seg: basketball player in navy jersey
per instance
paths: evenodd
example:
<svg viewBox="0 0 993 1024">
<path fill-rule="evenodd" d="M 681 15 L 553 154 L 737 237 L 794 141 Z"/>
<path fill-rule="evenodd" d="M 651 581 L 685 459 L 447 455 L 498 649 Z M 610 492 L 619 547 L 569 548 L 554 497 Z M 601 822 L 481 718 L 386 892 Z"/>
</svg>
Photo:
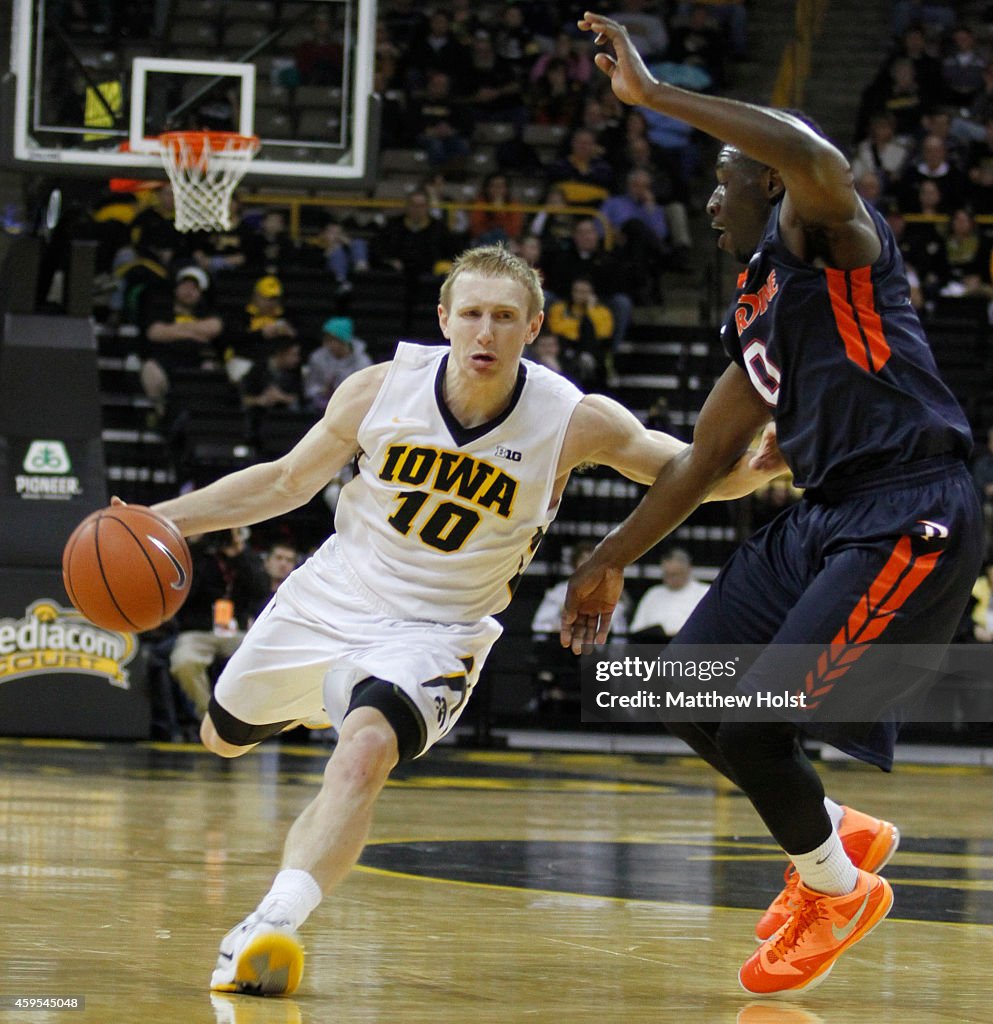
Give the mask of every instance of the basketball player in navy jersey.
<svg viewBox="0 0 993 1024">
<path fill-rule="evenodd" d="M 680 90 L 654 80 L 619 23 L 588 12 L 578 26 L 613 48 L 595 58 L 619 99 L 679 119 L 723 142 L 716 164 L 717 185 L 707 207 L 721 247 L 746 265 L 721 336 L 732 362 L 715 386 L 698 418 L 692 445 L 669 462 L 632 515 L 605 538 L 572 579 L 563 616 L 562 642 L 579 653 L 584 643 L 604 641 L 625 568 L 681 523 L 771 416 L 781 450 L 806 498 L 744 544 L 729 561 L 674 643 L 724 643 L 768 645 L 738 685 L 747 692 L 777 679 L 787 643 L 830 648 L 886 643 L 945 644 L 951 639 L 981 565 L 982 518 L 964 461 L 973 444 L 967 420 L 941 380 L 913 307 L 900 254 L 884 219 L 859 201 L 846 157 L 802 120 L 788 113 Z M 824 720 L 848 698 L 879 693 L 873 725 L 812 725 L 798 721 L 747 722 L 726 711 L 721 722 L 675 723 L 669 728 L 743 790 L 790 859 L 786 886 L 758 924 L 759 947 L 738 972 L 743 988 L 758 995 L 800 991 L 822 982 L 839 956 L 887 916 L 893 892 L 877 872 L 896 848 L 899 833 L 891 824 L 830 801 L 799 740 L 805 730 L 886 771 L 891 768 L 896 727 L 882 715 L 884 680 L 859 676 L 857 661 L 831 677 L 814 667 L 810 677 Z"/>
</svg>

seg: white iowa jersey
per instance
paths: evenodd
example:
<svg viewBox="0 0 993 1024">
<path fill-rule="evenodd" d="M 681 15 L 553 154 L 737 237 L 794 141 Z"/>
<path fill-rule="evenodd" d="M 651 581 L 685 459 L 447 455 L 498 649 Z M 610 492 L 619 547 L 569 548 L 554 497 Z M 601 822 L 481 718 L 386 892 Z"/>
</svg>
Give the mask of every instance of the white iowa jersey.
<svg viewBox="0 0 993 1024">
<path fill-rule="evenodd" d="M 550 507 L 557 464 L 570 417 L 584 395 L 568 381 L 536 364 L 523 362 L 511 404 L 498 418 L 469 430 L 460 426 L 443 402 L 442 384 L 449 348 L 400 343 L 390 370 L 359 430 L 359 475 L 342 489 L 335 516 L 338 552 L 367 587 L 399 617 L 448 622 L 474 621 L 502 610 L 557 510 Z"/>
</svg>

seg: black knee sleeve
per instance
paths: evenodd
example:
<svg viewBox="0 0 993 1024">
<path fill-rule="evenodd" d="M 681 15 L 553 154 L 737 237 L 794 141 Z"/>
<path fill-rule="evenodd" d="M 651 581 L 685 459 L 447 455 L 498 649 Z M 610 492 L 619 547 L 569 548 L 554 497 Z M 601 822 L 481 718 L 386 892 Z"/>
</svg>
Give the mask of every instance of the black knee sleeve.
<svg viewBox="0 0 993 1024">
<path fill-rule="evenodd" d="M 426 728 L 420 712 L 405 693 L 395 684 L 370 676 L 356 685 L 353 690 L 346 716 L 358 707 L 371 707 L 381 712 L 396 734 L 400 761 L 413 759 L 423 750 L 427 737 Z"/>
<path fill-rule="evenodd" d="M 211 696 L 208 707 L 208 713 L 218 735 L 225 742 L 234 746 L 249 746 L 254 745 L 280 732 L 294 720 L 292 719 L 280 722 L 255 725 L 244 722 L 228 712 Z"/>
</svg>

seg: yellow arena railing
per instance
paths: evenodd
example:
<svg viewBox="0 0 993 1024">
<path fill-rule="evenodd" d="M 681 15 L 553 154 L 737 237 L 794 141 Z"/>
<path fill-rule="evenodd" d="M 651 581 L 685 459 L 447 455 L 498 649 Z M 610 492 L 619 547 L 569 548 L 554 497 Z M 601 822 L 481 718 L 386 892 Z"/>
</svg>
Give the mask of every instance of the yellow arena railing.
<svg viewBox="0 0 993 1024">
<path fill-rule="evenodd" d="M 814 41 L 820 33 L 829 0 L 797 0 L 794 23 L 794 36 L 784 49 L 771 98 L 771 106 L 783 108 L 799 108 L 803 106 L 806 85 L 810 75 L 812 49 Z"/>
</svg>

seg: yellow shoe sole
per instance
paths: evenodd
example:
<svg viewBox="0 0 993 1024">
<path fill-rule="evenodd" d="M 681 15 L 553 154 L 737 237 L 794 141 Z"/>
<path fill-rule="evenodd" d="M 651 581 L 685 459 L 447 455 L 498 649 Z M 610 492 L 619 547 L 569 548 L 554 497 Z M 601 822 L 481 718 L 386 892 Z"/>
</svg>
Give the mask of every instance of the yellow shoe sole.
<svg viewBox="0 0 993 1024">
<path fill-rule="evenodd" d="M 295 937 L 281 932 L 272 932 L 260 936 L 248 944 L 240 954 L 236 965 L 234 982 L 219 986 L 215 986 L 214 990 L 254 995 L 291 995 L 298 987 L 303 976 L 304 956 L 303 947 Z"/>
</svg>

